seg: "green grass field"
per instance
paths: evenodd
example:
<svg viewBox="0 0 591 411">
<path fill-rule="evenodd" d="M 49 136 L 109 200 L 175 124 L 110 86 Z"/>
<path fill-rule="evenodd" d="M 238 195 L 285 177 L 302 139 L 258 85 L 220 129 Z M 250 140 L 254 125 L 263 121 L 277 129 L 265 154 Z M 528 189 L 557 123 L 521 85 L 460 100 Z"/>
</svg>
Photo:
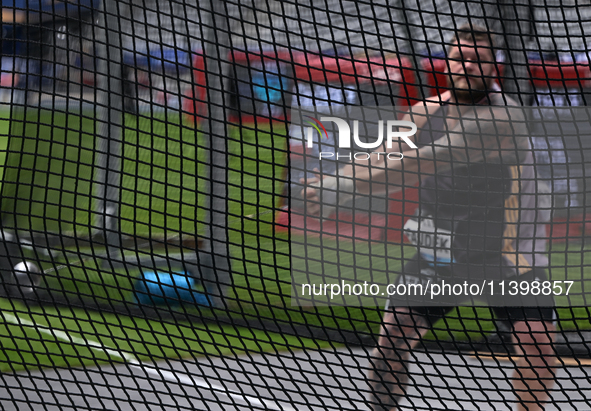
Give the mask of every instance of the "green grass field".
<svg viewBox="0 0 591 411">
<path fill-rule="evenodd" d="M 229 210 L 230 248 L 234 286 L 230 296 L 231 315 L 256 317 L 275 322 L 285 322 L 375 334 L 381 321 L 379 308 L 331 307 L 303 308 L 290 306 L 291 284 L 289 237 L 273 231 L 274 208 L 280 203 L 286 160 L 286 129 L 267 129 L 232 128 L 228 141 L 229 163 Z M 0 146 L 11 135 L 4 172 L 2 209 L 5 214 L 5 226 L 14 226 L 24 232 L 42 233 L 49 232 L 86 237 L 93 235 L 93 178 L 96 172 L 94 154 L 96 123 L 88 116 L 46 111 L 0 116 Z M 204 167 L 205 151 L 204 137 L 175 117 L 162 115 L 158 117 L 125 116 L 122 147 L 121 210 L 121 233 L 133 237 L 149 237 L 174 234 L 197 235 L 203 230 L 205 194 Z M 218 355 L 326 346 L 330 343 L 242 328 L 148 320 L 73 309 L 46 307 L 29 308 L 4 298 L 0 303 L 0 312 L 128 351 L 142 358 L 161 359 L 210 354 Z M 43 270 L 63 262 L 69 267 L 46 275 L 45 285 L 64 290 L 72 296 L 80 295 L 106 302 L 133 302 L 133 285 L 140 273 L 104 270 L 95 259 L 84 260 L 103 249 L 56 247 L 54 263 L 47 257 L 40 258 Z M 0 372 L 43 366 L 69 366 L 113 360 L 86 347 L 49 337 L 30 327 L 19 326 L 6 321 L 0 325 Z M 589 244 L 554 245 L 550 251 L 553 279 L 591 277 Z M 428 338 L 467 340 L 482 338 L 483 333 L 494 328 L 487 309 L 461 308 L 461 319 L 452 319 Z M 591 329 L 588 309 L 560 309 L 560 327 L 567 329 Z M 392 245 L 387 248 L 390 259 L 399 259 L 401 246 Z M 164 249 L 140 250 L 144 255 L 166 253 Z M 360 253 L 369 253 L 369 244 L 355 245 Z"/>
</svg>

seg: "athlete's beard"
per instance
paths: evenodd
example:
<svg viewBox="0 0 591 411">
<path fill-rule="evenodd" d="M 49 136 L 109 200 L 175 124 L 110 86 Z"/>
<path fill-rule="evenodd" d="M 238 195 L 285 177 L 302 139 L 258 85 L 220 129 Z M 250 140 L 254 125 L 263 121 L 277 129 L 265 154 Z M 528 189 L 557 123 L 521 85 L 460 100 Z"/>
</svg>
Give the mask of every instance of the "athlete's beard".
<svg viewBox="0 0 591 411">
<path fill-rule="evenodd" d="M 469 84 L 466 80 L 465 85 L 460 86 L 456 86 L 453 80 L 453 76 L 449 76 L 450 83 L 452 86 L 451 91 L 454 96 L 456 102 L 460 103 L 469 104 L 475 104 L 487 96 L 490 91 L 490 87 L 488 86 L 487 82 L 483 80 L 481 84 L 475 85 Z"/>
</svg>

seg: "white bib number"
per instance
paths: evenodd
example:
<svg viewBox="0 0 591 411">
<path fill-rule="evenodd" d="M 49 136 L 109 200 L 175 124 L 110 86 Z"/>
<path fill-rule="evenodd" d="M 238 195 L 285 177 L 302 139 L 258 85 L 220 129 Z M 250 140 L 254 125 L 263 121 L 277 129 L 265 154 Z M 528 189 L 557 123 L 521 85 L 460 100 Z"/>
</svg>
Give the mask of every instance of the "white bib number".
<svg viewBox="0 0 591 411">
<path fill-rule="evenodd" d="M 407 236 L 411 243 L 415 245 L 422 256 L 426 260 L 433 263 L 448 264 L 453 262 L 452 247 L 453 232 L 435 226 L 433 218 L 429 216 L 422 215 L 418 220 L 412 218 L 408 220 L 404 226 L 404 234 Z"/>
</svg>

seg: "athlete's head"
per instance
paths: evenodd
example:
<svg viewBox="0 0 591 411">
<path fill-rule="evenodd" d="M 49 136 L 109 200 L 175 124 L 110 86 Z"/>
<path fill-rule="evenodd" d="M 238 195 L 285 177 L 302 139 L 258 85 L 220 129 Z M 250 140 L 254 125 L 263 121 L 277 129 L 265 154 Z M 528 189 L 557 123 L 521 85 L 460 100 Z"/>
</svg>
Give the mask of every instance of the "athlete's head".
<svg viewBox="0 0 591 411">
<path fill-rule="evenodd" d="M 458 28 L 455 32 L 447 51 L 449 83 L 453 93 L 458 101 L 477 101 L 484 96 L 493 84 L 496 73 L 495 54 L 496 54 L 494 36 L 490 31 L 483 27 L 468 23 Z"/>
</svg>

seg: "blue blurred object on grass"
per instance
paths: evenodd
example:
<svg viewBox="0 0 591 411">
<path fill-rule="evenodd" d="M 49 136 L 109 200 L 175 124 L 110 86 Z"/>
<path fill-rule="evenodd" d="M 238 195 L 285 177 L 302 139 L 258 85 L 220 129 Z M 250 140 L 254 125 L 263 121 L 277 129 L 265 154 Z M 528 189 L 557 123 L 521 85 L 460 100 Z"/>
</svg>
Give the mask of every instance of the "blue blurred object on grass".
<svg viewBox="0 0 591 411">
<path fill-rule="evenodd" d="M 134 292 L 136 302 L 147 305 L 160 305 L 177 306 L 183 303 L 195 304 L 205 306 L 211 306 L 210 302 L 206 294 L 195 289 L 195 279 L 188 273 L 183 271 L 179 272 L 144 271 L 135 285 Z"/>
</svg>

